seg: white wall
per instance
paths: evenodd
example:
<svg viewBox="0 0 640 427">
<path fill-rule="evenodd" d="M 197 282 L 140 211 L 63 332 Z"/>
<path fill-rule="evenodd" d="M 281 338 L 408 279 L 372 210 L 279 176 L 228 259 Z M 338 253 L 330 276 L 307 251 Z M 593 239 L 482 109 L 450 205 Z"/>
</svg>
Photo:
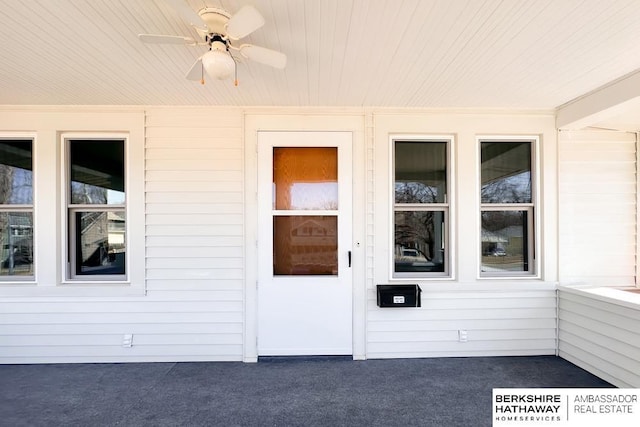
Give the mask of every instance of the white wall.
<svg viewBox="0 0 640 427">
<path fill-rule="evenodd" d="M 637 222 L 636 201 L 637 197 L 636 156 L 636 137 L 634 133 L 610 131 L 559 131 L 559 138 L 559 267 L 559 275 L 561 284 L 581 284 L 593 286 L 610 286 L 631 285 L 635 284 L 636 268 Z"/>
<path fill-rule="evenodd" d="M 256 360 L 255 272 L 250 261 L 255 258 L 256 213 L 251 210 L 255 184 L 246 180 L 255 159 L 253 136 L 258 129 L 293 130 L 349 130 L 354 132 L 355 221 L 354 238 L 364 242 L 354 255 L 354 358 L 554 354 L 556 346 L 555 326 L 557 265 L 556 140 L 552 114 L 470 114 L 462 112 L 268 109 L 233 109 L 193 107 L 109 108 L 52 107 L 48 108 L 0 109 L 0 131 L 30 131 L 36 133 L 37 225 L 38 276 L 35 284 L 0 285 L 0 363 L 208 360 Z M 63 283 L 59 242 L 63 235 L 60 170 L 54 165 L 60 160 L 59 131 L 129 131 L 136 156 L 129 169 L 136 190 L 128 194 L 132 209 L 130 257 L 135 264 L 131 283 L 125 286 L 77 286 Z M 455 196 L 452 206 L 454 277 L 449 280 L 410 280 L 423 288 L 423 307 L 412 309 L 381 309 L 375 305 L 375 284 L 390 283 L 388 252 L 390 248 L 389 133 L 454 134 Z M 479 278 L 479 183 L 477 135 L 538 135 L 540 192 L 537 238 L 541 256 L 537 278 L 510 280 Z M 123 335 L 133 333 L 133 347 L 122 348 Z M 456 341 L 460 328 L 468 331 L 468 343 Z M 46 160 L 48 167 L 40 168 L 38 163 Z"/>
<path fill-rule="evenodd" d="M 243 176 L 242 115 L 240 110 L 172 108 L 135 109 L 124 114 L 116 109 L 78 108 L 0 112 L 0 130 L 26 130 L 35 132 L 36 215 L 37 281 L 31 284 L 0 285 L 0 363 L 210 360 L 242 360 L 244 319 Z M 65 284 L 60 259 L 62 228 L 59 184 L 61 172 L 54 163 L 60 158 L 59 131 L 127 131 L 132 145 L 126 173 L 133 178 L 127 189 L 130 239 L 127 254 L 132 262 L 131 281 L 120 286 Z M 133 334 L 133 347 L 122 348 L 124 334 Z"/>
<path fill-rule="evenodd" d="M 555 286 L 557 278 L 556 221 L 556 138 L 553 115 L 541 115 L 446 113 L 437 112 L 390 114 L 382 112 L 374 116 L 373 157 L 370 187 L 372 191 L 373 222 L 368 239 L 374 243 L 367 283 L 367 356 L 372 358 L 498 355 L 528 355 L 555 354 L 556 340 L 556 309 Z M 451 220 L 452 280 L 391 280 L 391 263 L 389 253 L 392 247 L 390 208 L 392 201 L 389 152 L 390 134 L 455 135 L 453 160 L 454 174 Z M 537 215 L 537 240 L 539 256 L 538 278 L 506 279 L 479 277 L 480 245 L 479 219 L 480 215 L 479 152 L 477 137 L 487 135 L 538 136 L 540 140 L 537 167 L 540 188 Z M 421 308 L 380 308 L 376 306 L 375 286 L 389 283 L 418 283 L 423 291 Z M 458 342 L 458 330 L 467 330 L 468 342 Z"/>
<path fill-rule="evenodd" d="M 177 333 L 164 331 L 164 340 L 175 348 L 191 352 L 184 358 L 207 360 L 241 360 L 243 352 L 244 304 L 244 235 L 243 184 L 244 152 L 242 142 L 243 117 L 241 110 L 196 108 L 148 109 L 146 113 L 146 174 L 146 256 L 147 297 L 171 302 L 171 322 L 179 326 Z"/>
<path fill-rule="evenodd" d="M 640 387 L 640 296 L 614 288 L 633 287 L 637 285 L 638 210 L 637 205 L 637 154 L 636 133 L 598 130 L 559 131 L 559 162 L 560 282 L 558 319 L 560 356 L 619 387 Z"/>
</svg>

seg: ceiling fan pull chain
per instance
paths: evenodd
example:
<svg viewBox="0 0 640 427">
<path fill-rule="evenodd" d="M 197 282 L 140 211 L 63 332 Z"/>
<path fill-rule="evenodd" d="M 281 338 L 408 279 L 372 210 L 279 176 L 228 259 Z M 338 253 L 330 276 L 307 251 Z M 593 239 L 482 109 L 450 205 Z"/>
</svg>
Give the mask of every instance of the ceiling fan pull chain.
<svg viewBox="0 0 640 427">
<path fill-rule="evenodd" d="M 237 62 L 233 56 L 231 55 L 230 55 L 232 58 L 234 62 L 234 86 L 237 87 L 239 83 L 238 84 L 237 69 Z"/>
</svg>

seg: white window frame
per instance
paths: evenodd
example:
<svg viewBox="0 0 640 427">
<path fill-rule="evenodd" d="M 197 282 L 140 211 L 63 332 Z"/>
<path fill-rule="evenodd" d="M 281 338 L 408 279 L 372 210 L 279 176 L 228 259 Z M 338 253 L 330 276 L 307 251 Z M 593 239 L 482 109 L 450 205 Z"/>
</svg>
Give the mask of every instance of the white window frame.
<svg viewBox="0 0 640 427">
<path fill-rule="evenodd" d="M 36 170 L 35 166 L 36 138 L 34 134 L 28 133 L 8 133 L 4 132 L 0 134 L 0 141 L 7 140 L 31 140 L 32 182 L 32 204 L 0 204 L 0 213 L 22 212 L 31 213 L 32 223 L 32 236 L 33 242 L 32 263 L 34 274 L 26 276 L 0 276 L 0 286 L 8 284 L 22 284 L 35 282 L 37 269 L 36 260 L 36 233 L 35 216 L 36 194 Z M 0 259 L 0 263 L 5 260 Z"/>
<path fill-rule="evenodd" d="M 485 135 L 477 137 L 478 169 L 477 181 L 478 185 L 477 193 L 479 210 L 478 217 L 478 250 L 477 254 L 478 264 L 478 279 L 540 279 L 540 273 L 539 257 L 540 251 L 540 205 L 539 184 L 540 180 L 539 173 L 539 153 L 540 137 L 536 135 Z M 481 195 L 482 183 L 482 158 L 481 151 L 482 143 L 488 142 L 503 143 L 531 143 L 531 151 L 530 167 L 531 179 L 531 203 L 482 203 Z M 482 271 L 482 259 L 483 253 L 481 232 L 482 228 L 481 216 L 484 211 L 527 211 L 527 249 L 528 257 L 526 261 L 529 267 L 529 271 L 516 271 L 488 272 Z"/>
<path fill-rule="evenodd" d="M 130 148 L 129 135 L 125 133 L 66 133 L 61 135 L 62 148 L 63 152 L 62 159 L 63 180 L 61 193 L 64 222 L 63 226 L 64 234 L 62 253 L 64 265 L 64 275 L 62 283 L 74 285 L 79 284 L 102 284 L 129 285 L 130 269 L 132 264 L 130 249 L 131 245 L 130 228 L 131 230 L 130 214 L 128 206 L 130 198 L 129 191 L 129 152 Z M 70 186 L 71 182 L 70 169 L 70 142 L 75 140 L 116 141 L 123 141 L 124 147 L 124 173 L 125 203 L 112 205 L 78 204 L 72 204 L 70 198 Z M 74 213 L 92 211 L 109 212 L 107 211 L 125 211 L 125 246 L 126 250 L 125 263 L 125 274 L 103 275 L 79 275 L 75 273 L 77 265 L 75 255 L 75 224 Z"/>
<path fill-rule="evenodd" d="M 389 213 L 389 257 L 388 261 L 389 269 L 389 279 L 393 281 L 406 280 L 418 280 L 422 281 L 437 280 L 453 280 L 454 264 L 453 258 L 454 250 L 453 230 L 455 230 L 453 222 L 454 215 L 452 203 L 455 199 L 454 190 L 454 178 L 455 174 L 453 158 L 455 138 L 450 134 L 430 134 L 426 135 L 406 134 L 395 134 L 390 136 L 389 153 L 390 206 Z M 446 142 L 446 186 L 445 203 L 396 205 L 395 200 L 395 148 L 396 142 Z M 444 241 L 444 272 L 395 272 L 395 211 L 420 211 L 443 212 L 444 218 L 444 228 L 442 237 Z"/>
</svg>

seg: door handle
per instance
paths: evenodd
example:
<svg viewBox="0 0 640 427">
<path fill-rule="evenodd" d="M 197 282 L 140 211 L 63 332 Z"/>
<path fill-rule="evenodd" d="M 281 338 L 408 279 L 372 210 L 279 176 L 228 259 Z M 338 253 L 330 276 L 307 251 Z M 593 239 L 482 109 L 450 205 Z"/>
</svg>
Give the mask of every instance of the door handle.
<svg viewBox="0 0 640 427">
<path fill-rule="evenodd" d="M 352 259 L 352 252 L 350 251 L 348 251 L 348 265 L 349 269 L 351 267 Z"/>
</svg>

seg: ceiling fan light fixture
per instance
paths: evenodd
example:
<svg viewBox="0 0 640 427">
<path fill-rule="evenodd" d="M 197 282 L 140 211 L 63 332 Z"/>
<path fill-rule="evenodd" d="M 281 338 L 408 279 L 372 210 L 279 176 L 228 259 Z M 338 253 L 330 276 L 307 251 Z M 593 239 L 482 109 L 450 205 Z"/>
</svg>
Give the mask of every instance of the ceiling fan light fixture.
<svg viewBox="0 0 640 427">
<path fill-rule="evenodd" d="M 202 56 L 202 63 L 205 70 L 211 77 L 222 80 L 229 78 L 235 71 L 235 62 L 227 50 L 223 50 L 213 49 Z"/>
</svg>

